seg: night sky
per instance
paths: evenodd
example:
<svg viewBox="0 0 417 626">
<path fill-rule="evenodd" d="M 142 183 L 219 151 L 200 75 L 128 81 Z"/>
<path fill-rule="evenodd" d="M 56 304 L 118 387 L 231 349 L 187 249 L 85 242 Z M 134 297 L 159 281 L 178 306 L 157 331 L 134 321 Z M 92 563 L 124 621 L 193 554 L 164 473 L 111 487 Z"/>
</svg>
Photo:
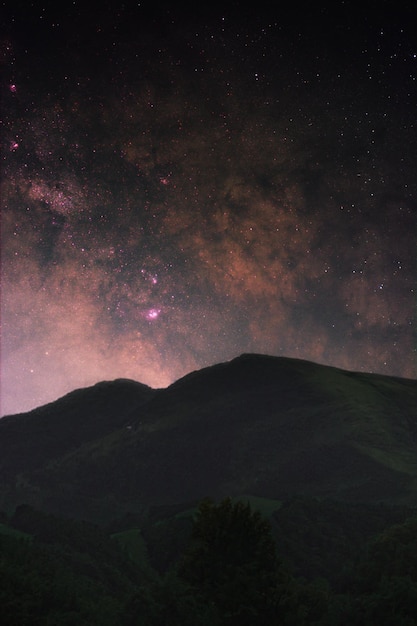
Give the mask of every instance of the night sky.
<svg viewBox="0 0 417 626">
<path fill-rule="evenodd" d="M 348 369 L 409 377 L 416 377 L 415 307 L 416 303 L 417 71 L 417 13 L 413 2 L 290 3 L 290 8 L 263 8 L 261 3 L 229 3 L 185 10 L 177 3 L 79 2 L 5 2 L 1 8 L 2 275 L 1 414 L 25 411 L 55 399 L 73 389 L 121 377 L 163 388 L 188 372 L 250 352 L 301 358 Z"/>
</svg>

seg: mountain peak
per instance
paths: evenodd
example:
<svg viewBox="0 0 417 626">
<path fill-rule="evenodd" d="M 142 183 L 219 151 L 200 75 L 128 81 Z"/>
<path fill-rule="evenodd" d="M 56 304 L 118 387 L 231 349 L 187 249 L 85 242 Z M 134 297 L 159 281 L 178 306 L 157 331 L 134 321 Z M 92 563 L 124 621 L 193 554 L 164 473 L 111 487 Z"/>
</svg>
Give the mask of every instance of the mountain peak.
<svg viewBox="0 0 417 626">
<path fill-rule="evenodd" d="M 278 500 L 290 496 L 336 497 L 341 500 L 398 502 L 417 505 L 415 441 L 417 437 L 417 382 L 369 374 L 360 374 L 296 359 L 258 354 L 243 354 L 229 362 L 217 364 L 189 374 L 165 389 L 155 390 L 130 380 L 105 381 L 88 388 L 75 391 L 55 402 L 28 413 L 0 419 L 0 508 L 34 500 L 41 506 L 85 518 L 111 517 L 127 511 L 136 511 L 154 505 L 167 505 L 196 500 L 206 496 L 220 497 L 246 494 Z"/>
</svg>

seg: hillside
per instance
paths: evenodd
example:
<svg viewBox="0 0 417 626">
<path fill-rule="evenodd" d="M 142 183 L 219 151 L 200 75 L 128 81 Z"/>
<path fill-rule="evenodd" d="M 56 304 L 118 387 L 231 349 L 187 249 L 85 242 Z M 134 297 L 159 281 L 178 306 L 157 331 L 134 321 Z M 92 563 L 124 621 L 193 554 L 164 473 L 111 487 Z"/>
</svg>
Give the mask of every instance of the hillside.
<svg viewBox="0 0 417 626">
<path fill-rule="evenodd" d="M 258 355 L 243 355 L 232 361 L 189 374 L 166 389 L 153 390 L 132 381 L 116 381 L 77 391 L 56 402 L 26 414 L 3 418 L 0 422 L 0 463 L 1 481 L 0 508 L 10 510 L 22 501 L 54 512 L 97 520 L 108 520 L 128 512 L 138 513 L 156 505 L 171 505 L 195 501 L 207 495 L 218 497 L 246 494 L 277 500 L 293 496 L 329 497 L 349 502 L 378 502 L 417 505 L 417 381 L 350 372 L 299 360 Z"/>
</svg>

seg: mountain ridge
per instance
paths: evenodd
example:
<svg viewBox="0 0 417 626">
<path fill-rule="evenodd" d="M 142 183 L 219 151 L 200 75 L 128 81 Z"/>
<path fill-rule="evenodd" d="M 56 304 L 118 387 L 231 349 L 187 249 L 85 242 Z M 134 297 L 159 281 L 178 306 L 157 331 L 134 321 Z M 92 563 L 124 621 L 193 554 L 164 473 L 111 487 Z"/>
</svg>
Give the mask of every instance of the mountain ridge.
<svg viewBox="0 0 417 626">
<path fill-rule="evenodd" d="M 168 387 L 156 390 L 130 380 L 107 381 L 73 392 L 54 402 L 27 413 L 4 417 L 0 422 L 0 508 L 10 509 L 22 502 L 88 519 L 110 518 L 128 511 L 139 511 L 155 505 L 167 505 L 196 500 L 207 495 L 215 497 L 234 496 L 244 493 L 275 499 L 296 495 L 354 501 L 417 504 L 417 380 L 354 372 L 297 359 L 255 354 L 243 354 L 230 361 L 189 373 Z"/>
</svg>

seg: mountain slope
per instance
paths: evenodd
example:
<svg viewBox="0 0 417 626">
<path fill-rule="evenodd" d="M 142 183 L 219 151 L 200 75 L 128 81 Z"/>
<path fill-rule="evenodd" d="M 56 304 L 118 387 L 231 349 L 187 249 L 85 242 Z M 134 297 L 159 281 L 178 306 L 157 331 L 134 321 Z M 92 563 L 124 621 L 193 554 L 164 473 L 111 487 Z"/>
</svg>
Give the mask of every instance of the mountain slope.
<svg viewBox="0 0 417 626">
<path fill-rule="evenodd" d="M 259 496 L 278 499 L 296 494 L 323 497 L 334 497 L 347 501 L 378 501 L 417 504 L 417 381 L 349 372 L 300 360 L 254 355 L 243 355 L 235 360 L 189 374 L 166 389 L 154 391 L 131 382 L 114 383 L 106 409 L 105 429 L 100 420 L 100 411 L 96 411 L 93 419 L 86 408 L 94 389 L 79 391 L 79 404 L 73 404 L 73 420 L 90 434 L 66 445 L 67 422 L 58 428 L 59 453 L 53 450 L 52 439 L 58 435 L 51 433 L 51 445 L 43 458 L 39 451 L 38 436 L 33 426 L 30 445 L 26 443 L 28 415 L 5 418 L 0 421 L 0 441 L 1 475 L 6 478 L 0 505 L 11 507 L 22 500 L 64 513 L 91 518 L 110 518 L 125 511 L 140 511 L 152 505 L 171 504 L 195 500 L 208 495 L 218 497 L 248 493 Z M 8 430 L 8 441 L 19 460 L 3 455 L 5 426 Z M 58 425 L 57 403 L 49 405 L 49 424 Z M 44 408 L 31 413 L 30 423 L 34 422 Z"/>
<path fill-rule="evenodd" d="M 143 405 L 155 393 L 152 389 L 143 384 L 128 380 L 120 379 L 112 382 L 101 382 L 89 388 L 76 390 L 53 402 L 32 411 L 14 416 L 6 416 L 0 420 L 0 472 L 7 474 L 36 469 L 89 441 L 95 440 L 108 434 L 123 425 L 128 419 L 129 412 Z"/>
</svg>

